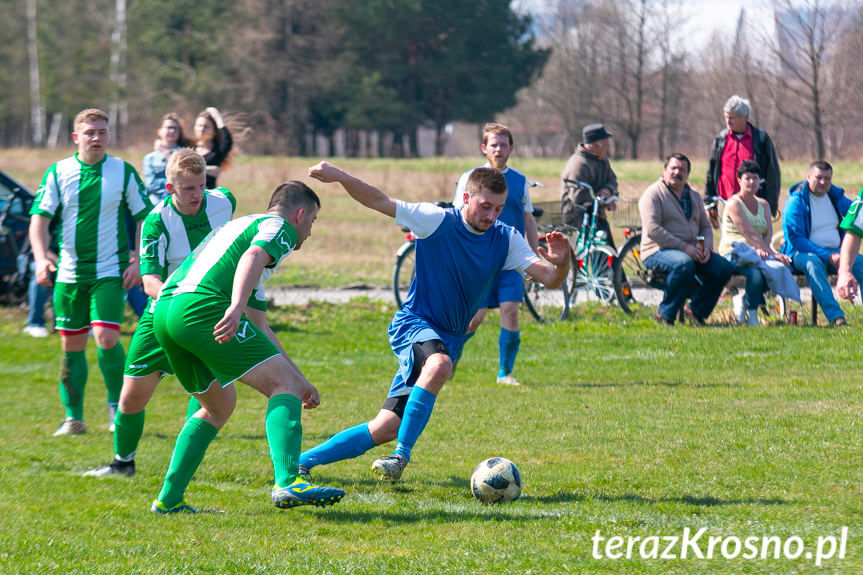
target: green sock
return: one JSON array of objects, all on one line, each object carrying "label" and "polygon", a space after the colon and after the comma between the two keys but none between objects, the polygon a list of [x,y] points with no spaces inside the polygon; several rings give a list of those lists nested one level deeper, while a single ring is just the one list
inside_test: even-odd
[{"label": "green sock", "polygon": [[192,418],[186,422],[178,437],[158,500],[168,507],[173,507],[183,500],[184,492],[201,462],[208,446],[218,433],[218,429],[210,423],[198,418]]},{"label": "green sock", "polygon": [[194,395],[190,395],[190,398],[187,407],[186,421],[192,418],[197,411],[201,408],[201,404]]},{"label": "green sock", "polygon": [[270,449],[270,453],[274,468],[275,484],[282,488],[291,484],[297,476],[302,437],[302,427],[301,420],[302,406],[299,398],[288,394],[280,394],[270,398],[267,409],[266,420],[266,433]]},{"label": "green sock", "polygon": [[61,364],[59,387],[61,400],[65,408],[66,416],[79,420],[83,420],[83,407],[84,393],[88,375],[88,366],[85,351],[78,351],[74,352],[64,352]]},{"label": "green sock", "polygon": [[123,381],[123,373],[125,362],[125,351],[120,343],[109,349],[97,348],[98,360],[98,364],[103,376],[107,392],[107,402],[115,404],[119,402]]},{"label": "green sock", "polygon": [[114,421],[115,425],[114,438],[114,452],[117,457],[124,461],[128,461],[134,458],[143,431],[145,419],[145,412],[143,409],[140,413],[128,414],[118,410]]}]

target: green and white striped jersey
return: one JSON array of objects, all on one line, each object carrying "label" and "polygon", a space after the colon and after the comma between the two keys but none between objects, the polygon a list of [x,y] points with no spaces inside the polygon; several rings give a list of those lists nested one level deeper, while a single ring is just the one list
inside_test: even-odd
[{"label": "green and white striped jersey", "polygon": [[140,274],[157,274],[163,282],[201,242],[213,230],[232,219],[236,206],[236,199],[226,187],[205,191],[200,209],[195,216],[189,216],[179,213],[173,203],[173,195],[169,195],[158,203],[154,209],[147,215],[144,221],[140,243]]},{"label": "green and white striped jersey", "polygon": [[130,234],[127,225],[127,212],[136,220],[143,219],[152,206],[145,193],[145,187],[134,167],[120,159],[108,155],[99,163],[90,165],[80,162],[76,154],[52,165],[44,176],[30,214],[49,218],[60,217],[59,236],[60,253],[57,281],[65,283],[120,276],[128,266]]},{"label": "green and white striped jersey", "polygon": [[256,214],[238,218],[224,225],[202,242],[164,283],[158,299],[169,298],[178,294],[193,293],[204,298],[215,298],[230,302],[235,274],[240,258],[253,245],[261,246],[274,260],[274,264],[265,269],[247,304],[255,309],[266,311],[266,299],[263,289],[263,282],[270,277],[281,261],[293,251],[297,242],[297,233],[294,227],[282,218],[269,214]]}]

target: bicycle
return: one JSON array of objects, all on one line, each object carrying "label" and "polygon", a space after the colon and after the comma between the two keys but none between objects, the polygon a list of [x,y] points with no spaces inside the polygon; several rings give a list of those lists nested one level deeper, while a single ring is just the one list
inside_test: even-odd
[{"label": "bicycle", "polygon": [[538,230],[543,232],[558,231],[568,236],[572,250],[570,274],[562,287],[555,290],[549,290],[537,282],[527,281],[525,292],[525,304],[538,321],[561,320],[566,318],[572,306],[576,304],[580,296],[584,299],[593,299],[606,303],[615,297],[613,282],[613,266],[617,256],[616,250],[608,244],[605,232],[597,228],[597,217],[600,205],[609,204],[617,200],[617,196],[606,198],[597,197],[592,187],[586,182],[564,179],[564,185],[589,192],[592,200],[591,208],[583,213],[581,230],[563,221],[559,202],[549,202],[537,205],[540,215],[537,219]]}]

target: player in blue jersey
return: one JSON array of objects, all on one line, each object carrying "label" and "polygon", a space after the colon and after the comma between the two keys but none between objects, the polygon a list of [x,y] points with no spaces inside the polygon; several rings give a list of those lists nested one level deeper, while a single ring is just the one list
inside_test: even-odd
[{"label": "player in blue jersey", "polygon": [[412,448],[430,418],[437,394],[451,375],[453,362],[460,356],[469,323],[486,299],[501,270],[516,270],[530,275],[551,289],[561,285],[569,269],[569,244],[562,234],[554,232],[546,236],[548,248],[538,250],[547,262],[541,260],[517,231],[497,220],[506,202],[506,184],[503,174],[494,168],[477,168],[467,179],[463,209],[442,209],[430,203],[409,203],[393,199],[378,189],[323,161],[309,169],[309,176],[326,183],[337,182],[359,203],[395,219],[397,224],[408,227],[416,236],[416,273],[403,306],[395,315],[389,326],[389,341],[400,363],[386,400],[374,419],[343,431],[300,456],[300,473],[307,475],[312,467],[358,456],[378,445],[399,439],[393,455],[373,462],[372,469],[384,479],[397,481],[410,459]]},{"label": "player in blue jersey", "polygon": [[[507,185],[507,199],[498,220],[517,229],[523,235],[535,253],[537,249],[537,227],[530,198],[527,177],[506,165],[515,145],[512,134],[507,126],[497,123],[488,123],[483,127],[481,150],[488,162],[483,166],[499,169],[503,174]],[[500,318],[498,383],[514,385],[519,384],[512,373],[520,344],[520,333],[518,323],[519,306],[524,294],[524,280],[516,270],[502,270],[486,301],[471,320],[467,334],[467,340],[474,335],[486,316],[489,308],[499,308]],[[458,208],[462,207],[467,180],[473,169],[463,173],[458,182],[453,203]]]}]

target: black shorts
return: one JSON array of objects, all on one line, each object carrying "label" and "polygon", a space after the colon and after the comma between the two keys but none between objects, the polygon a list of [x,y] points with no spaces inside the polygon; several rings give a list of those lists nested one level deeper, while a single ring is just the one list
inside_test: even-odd
[{"label": "black shorts", "polygon": [[[438,353],[449,355],[446,345],[439,338],[418,343],[413,344],[413,349],[414,357],[413,368],[406,384],[408,387],[412,387],[415,383],[427,359],[432,355]],[[388,397],[381,408],[390,411],[397,415],[401,420],[408,398],[408,394],[394,397]]]}]

